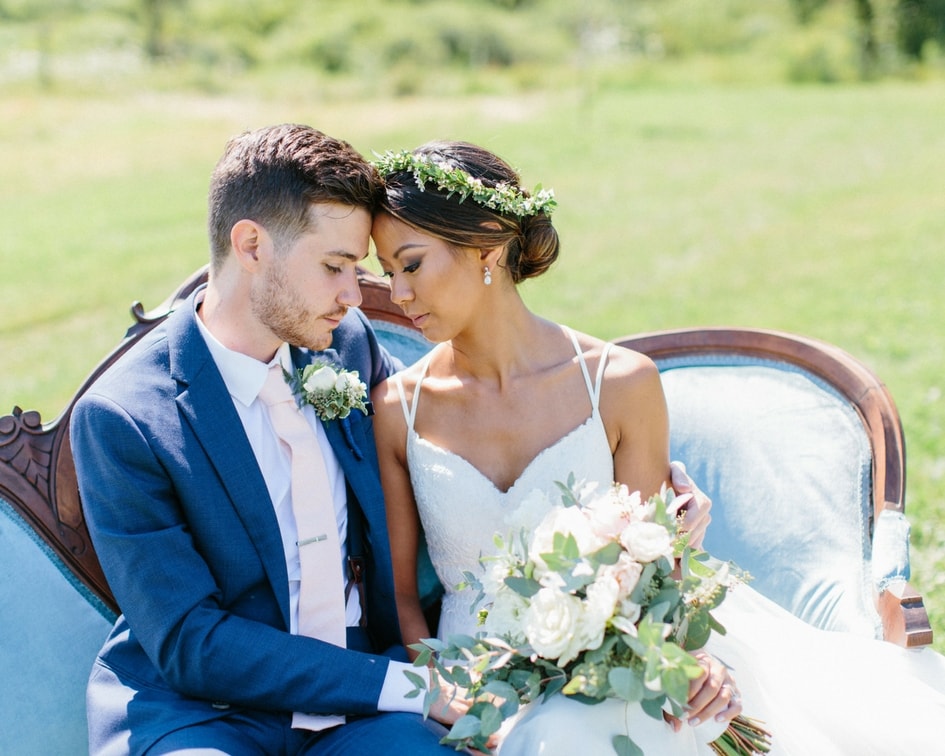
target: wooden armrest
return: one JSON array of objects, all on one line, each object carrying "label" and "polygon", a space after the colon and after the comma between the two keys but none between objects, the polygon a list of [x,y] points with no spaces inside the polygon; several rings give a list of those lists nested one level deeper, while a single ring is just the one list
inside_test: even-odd
[{"label": "wooden armrest", "polygon": [[905,581],[898,581],[891,584],[878,596],[877,603],[883,626],[885,640],[907,648],[916,648],[932,644],[932,632],[922,597]]}]

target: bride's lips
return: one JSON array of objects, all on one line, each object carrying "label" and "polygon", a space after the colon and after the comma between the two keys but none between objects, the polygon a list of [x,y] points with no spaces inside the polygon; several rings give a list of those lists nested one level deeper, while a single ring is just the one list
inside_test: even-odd
[{"label": "bride's lips", "polygon": [[423,325],[429,317],[429,313],[419,315],[408,315],[414,326],[421,329]]}]

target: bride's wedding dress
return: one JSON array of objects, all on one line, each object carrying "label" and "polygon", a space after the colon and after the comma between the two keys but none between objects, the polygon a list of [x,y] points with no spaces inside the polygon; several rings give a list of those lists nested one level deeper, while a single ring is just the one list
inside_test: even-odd
[{"label": "bride's wedding dress", "polygon": [[[773,735],[772,754],[796,756],[896,756],[908,754],[945,754],[941,725],[945,712],[945,658],[930,649],[909,651],[886,642],[821,630],[806,624],[744,584],[734,589],[714,615],[729,630],[725,637],[714,633],[706,649],[732,668],[746,715],[762,720]],[[409,407],[396,376],[408,428],[407,461],[432,563],[445,590],[438,635],[476,634],[476,610],[471,611],[472,591],[456,591],[465,571],[478,571],[480,555],[494,552],[494,535],[534,528],[543,513],[529,510],[529,493],[538,489],[554,495],[557,481],[564,481],[572,471],[577,478],[609,485],[614,475],[610,446],[597,408],[606,349],[593,382],[575,340],[592,407],[589,419],[542,451],[526,468],[510,489],[502,491],[465,459],[420,437],[413,429],[422,380]],[[706,743],[722,732],[713,721],[695,728],[686,724],[678,734],[667,724],[647,716],[636,706],[612,699],[593,707],[556,695],[548,703],[531,705],[514,725],[500,748],[500,756],[566,756],[614,753],[610,742],[615,734],[628,734],[647,754],[697,756],[712,753]]]}]

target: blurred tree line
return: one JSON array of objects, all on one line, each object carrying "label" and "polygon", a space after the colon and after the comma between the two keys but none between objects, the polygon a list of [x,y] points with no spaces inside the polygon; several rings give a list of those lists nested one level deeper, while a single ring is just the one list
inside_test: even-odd
[{"label": "blurred tree line", "polygon": [[[430,71],[515,69],[519,86],[548,79],[549,70],[566,65],[654,66],[663,62],[703,56],[744,56],[755,50],[756,60],[782,58],[788,79],[826,81],[876,78],[927,60],[940,61],[945,50],[945,0],[584,0],[568,4],[551,0],[306,0],[57,0],[0,0],[0,31],[16,29],[31,35],[40,80],[50,80],[50,59],[83,46],[131,51],[152,65],[185,64],[230,72],[269,66],[296,66],[340,76],[383,77],[394,92],[410,94]],[[0,34],[0,49],[7,39],[21,39]]]},{"label": "blurred tree line", "polygon": [[[849,0],[850,11],[854,14],[860,33],[860,51],[872,67],[879,63],[880,51],[878,26],[884,12],[889,12],[895,27],[895,42],[900,52],[912,59],[921,60],[929,42],[945,47],[945,0],[898,0],[888,9],[881,0]],[[832,3],[832,0],[790,0],[799,22],[806,24],[813,22],[819,12]]]}]

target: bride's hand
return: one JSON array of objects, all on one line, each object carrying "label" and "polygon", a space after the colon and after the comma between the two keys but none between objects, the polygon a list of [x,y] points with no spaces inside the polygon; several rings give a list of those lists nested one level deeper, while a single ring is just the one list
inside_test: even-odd
[{"label": "bride's hand", "polygon": [[716,722],[728,722],[742,712],[740,693],[728,668],[718,660],[704,651],[698,651],[693,653],[703,666],[705,673],[690,683],[689,709],[687,716],[689,723],[694,726],[713,717]]},{"label": "bride's hand", "polygon": [[[431,706],[429,714],[430,718],[435,720],[449,728],[467,713],[473,702],[468,696],[467,691],[463,688],[447,684],[439,681],[436,675],[431,674],[431,684],[438,684],[438,696]],[[487,745],[491,751],[498,746],[499,740],[498,734],[493,734],[488,740]],[[466,752],[472,754],[480,754],[480,752],[469,748]]]},{"label": "bride's hand", "polygon": [[429,712],[429,717],[448,727],[452,725],[468,712],[472,702],[467,696],[465,689],[441,682],[436,675],[431,674],[432,684],[437,685],[437,697],[430,707]]},{"label": "bride's hand", "polygon": [[696,549],[700,548],[707,529],[711,521],[710,511],[712,503],[705,493],[699,489],[687,473],[684,463],[674,460],[671,464],[671,482],[674,492],[681,497],[686,494],[691,494],[691,497],[686,497],[680,504],[684,507],[685,514],[682,524],[682,528],[690,533],[689,544]]}]

